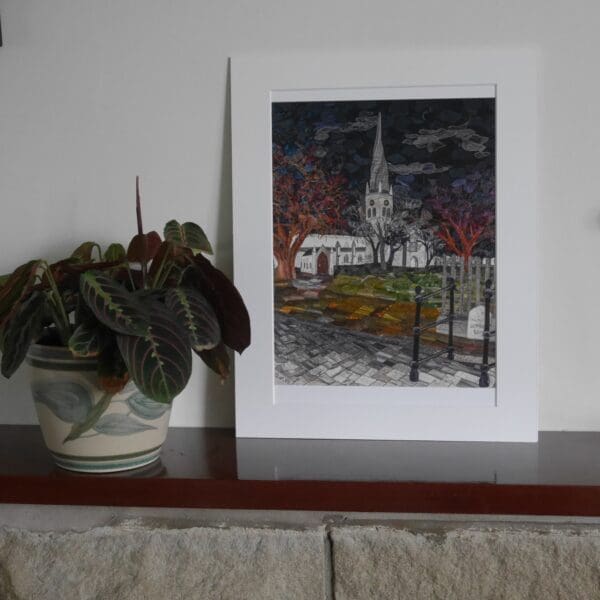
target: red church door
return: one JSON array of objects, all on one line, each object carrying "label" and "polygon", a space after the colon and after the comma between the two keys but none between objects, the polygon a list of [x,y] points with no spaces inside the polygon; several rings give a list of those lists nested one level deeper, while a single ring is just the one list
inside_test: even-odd
[{"label": "red church door", "polygon": [[329,262],[327,256],[325,252],[321,252],[318,256],[317,261],[317,273],[320,274],[325,275],[329,274]]}]

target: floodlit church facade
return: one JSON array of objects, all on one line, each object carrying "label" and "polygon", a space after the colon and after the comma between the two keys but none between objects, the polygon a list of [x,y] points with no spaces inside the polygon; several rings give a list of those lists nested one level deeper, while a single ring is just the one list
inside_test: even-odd
[{"label": "floodlit church facade", "polygon": [[[367,238],[353,235],[326,235],[310,234],[305,240],[296,256],[295,267],[303,273],[312,274],[334,275],[336,267],[370,264],[378,261],[373,254],[372,246]],[[376,230],[385,228],[390,222],[393,216],[393,187],[390,183],[389,169],[384,150],[382,136],[381,114],[379,114],[369,179],[366,183],[363,210],[363,218]],[[404,249],[399,250],[394,257],[393,266],[411,267],[416,268],[426,266],[426,251],[417,241],[416,235],[413,231]]]}]

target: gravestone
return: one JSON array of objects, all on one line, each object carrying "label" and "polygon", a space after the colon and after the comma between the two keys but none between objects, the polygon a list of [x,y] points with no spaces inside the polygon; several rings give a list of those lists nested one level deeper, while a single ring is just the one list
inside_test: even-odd
[{"label": "gravestone", "polygon": [[[470,310],[468,314],[467,331],[467,338],[470,339],[483,340],[483,336],[485,319],[485,309],[484,305],[478,305]],[[493,329],[493,321],[490,319],[490,329]]]}]

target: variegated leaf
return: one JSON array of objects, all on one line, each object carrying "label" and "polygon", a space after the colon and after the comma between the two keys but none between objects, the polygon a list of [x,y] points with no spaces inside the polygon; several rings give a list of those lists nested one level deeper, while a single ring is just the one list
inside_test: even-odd
[{"label": "variegated leaf", "polygon": [[124,260],[126,256],[126,251],[123,245],[117,243],[113,243],[108,246],[106,250],[104,255],[104,259],[109,262]]},{"label": "variegated leaf", "polygon": [[112,330],[118,333],[132,335],[143,335],[148,329],[148,316],[142,303],[130,292],[126,288],[103,273],[96,271],[89,271],[81,275],[80,287],[83,298],[98,320]]},{"label": "variegated leaf", "polygon": [[199,291],[185,286],[168,289],[165,301],[166,305],[176,317],[177,321],[183,325],[188,333],[192,348],[197,352],[213,348],[219,343],[221,335],[219,323],[213,308]]},{"label": "variegated leaf", "polygon": [[89,323],[83,323],[76,328],[69,341],[68,348],[74,356],[81,357],[94,357],[98,355],[103,346],[106,342],[106,336],[104,331]]},{"label": "variegated leaf", "polygon": [[5,276],[4,282],[0,290],[0,325],[3,325],[18,309],[21,302],[26,298],[33,288],[37,274],[42,264],[42,260],[33,260],[17,268],[10,276]]},{"label": "variegated leaf", "polygon": [[171,220],[165,225],[164,232],[165,239],[179,245],[204,252],[209,254],[213,253],[212,247],[202,228],[198,225],[192,222],[188,222],[180,224],[175,220]]},{"label": "variegated leaf", "polygon": [[141,392],[157,402],[170,403],[185,387],[190,377],[192,365],[191,350],[186,332],[166,309],[157,304],[153,304],[148,328],[145,336],[118,335],[117,340],[119,348],[131,377]]},{"label": "variegated leaf", "polygon": [[2,342],[2,349],[1,372],[7,378],[11,377],[23,361],[31,344],[41,334],[46,298],[44,294],[39,292],[34,292],[26,301],[22,303],[6,324]]},{"label": "variegated leaf", "polygon": [[92,256],[94,249],[97,249],[99,260],[101,255],[101,248],[96,242],[88,241],[83,243],[75,249],[71,255],[71,257],[81,262],[89,263],[92,259]]}]

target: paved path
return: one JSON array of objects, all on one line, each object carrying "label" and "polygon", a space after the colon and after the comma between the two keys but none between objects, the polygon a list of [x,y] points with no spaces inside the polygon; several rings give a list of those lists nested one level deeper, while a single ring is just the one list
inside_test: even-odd
[{"label": "paved path", "polygon": [[[451,361],[443,357],[431,360],[421,366],[419,383],[410,382],[409,377],[412,347],[412,339],[405,337],[393,338],[346,330],[337,326],[299,319],[291,316],[275,313],[275,377],[278,384],[331,385],[396,386],[478,387],[479,368],[475,365],[457,360]],[[422,356],[435,351],[428,346],[422,346]],[[494,373],[490,371],[490,385],[494,386]]]}]

